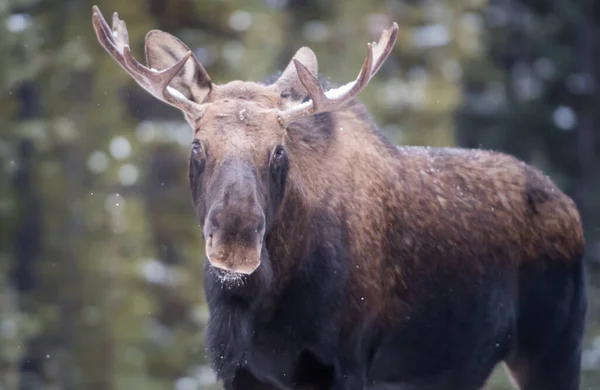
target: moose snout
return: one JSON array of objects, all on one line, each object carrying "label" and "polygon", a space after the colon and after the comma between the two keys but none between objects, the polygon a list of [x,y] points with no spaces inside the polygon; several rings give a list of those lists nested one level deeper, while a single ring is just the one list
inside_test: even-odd
[{"label": "moose snout", "polygon": [[226,271],[248,275],[253,273],[260,265],[263,240],[265,232],[265,217],[261,208],[257,206],[252,206],[245,209],[230,209],[220,206],[216,206],[211,209],[207,217],[205,229],[206,253],[208,260],[212,266]]}]

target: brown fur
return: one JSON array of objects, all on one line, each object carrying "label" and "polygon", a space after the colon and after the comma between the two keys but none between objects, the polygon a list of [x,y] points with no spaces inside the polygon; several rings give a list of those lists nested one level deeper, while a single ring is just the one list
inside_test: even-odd
[{"label": "brown fur", "polygon": [[[284,203],[293,209],[300,200],[306,220],[320,206],[324,194],[328,195],[328,207],[332,212],[344,205],[352,205],[347,211],[355,266],[363,267],[364,271],[357,274],[357,285],[371,302],[383,302],[397,281],[402,278],[402,266],[380,263],[386,260],[386,232],[400,221],[407,229],[402,238],[412,254],[414,261],[420,260],[424,236],[445,237],[442,249],[465,253],[464,259],[473,258],[473,247],[482,246],[514,248],[512,268],[521,262],[538,260],[540,253],[555,253],[556,260],[572,258],[583,251],[583,234],[577,209],[570,198],[566,196],[542,173],[510,156],[490,151],[451,149],[440,150],[417,147],[391,148],[355,108],[341,110],[332,115],[336,132],[316,145],[313,139],[304,143],[305,130],[300,123],[285,131],[278,126],[274,109],[284,105],[273,87],[236,81],[214,89],[209,98],[210,105],[206,115],[197,124],[195,138],[210,145],[211,153],[217,161],[225,155],[247,156],[258,165],[263,164],[264,154],[280,142],[288,147],[291,162],[289,186]],[[287,231],[284,224],[273,236],[281,236],[269,249],[289,246],[297,231]],[[298,222],[298,216],[283,215],[284,219],[295,221],[294,230],[303,231],[306,225]],[[373,274],[391,268],[395,272],[382,275]],[[467,241],[461,237],[464,231],[473,232]],[[294,253],[299,248],[289,248],[286,253]]]},{"label": "brown fur", "polygon": [[[556,345],[556,351],[564,352],[569,365],[560,378],[572,386],[579,362],[577,354],[585,303],[580,267],[584,241],[580,218],[574,203],[540,171],[508,155],[497,152],[451,148],[395,147],[377,131],[364,107],[356,102],[294,122],[284,129],[279,112],[301,103],[307,92],[297,76],[292,61],[273,85],[236,81],[221,85],[213,84],[194,56],[172,83],[190,102],[186,118],[194,130],[194,142],[201,147],[200,157],[190,158],[190,180],[196,211],[202,221],[211,265],[234,272],[252,271],[263,259],[268,263],[243,282],[251,285],[232,300],[208,273],[214,268],[205,268],[205,286],[214,320],[209,325],[209,339],[216,369],[226,381],[226,389],[260,388],[260,381],[286,381],[287,372],[300,370],[299,383],[327,383],[326,376],[334,369],[335,390],[350,382],[355,390],[362,381],[361,360],[368,356],[374,378],[419,382],[431,363],[422,348],[437,355],[451,357],[431,375],[431,381],[414,389],[455,388],[457,379],[470,389],[479,388],[495,364],[512,354],[509,364],[519,382],[527,380],[526,390],[536,389],[549,363],[559,365],[564,362],[543,357],[535,337],[540,324],[533,314],[553,315],[553,323],[542,330],[564,341]],[[162,32],[152,32],[145,45],[150,65],[164,70],[185,56],[186,45]],[[309,318],[296,318],[282,302],[305,305],[306,286],[316,289],[321,307],[307,305],[305,312],[320,315],[317,328]],[[285,177],[281,203],[274,202],[272,186],[283,176],[273,176],[275,150],[285,148]],[[295,56],[310,73],[317,74],[316,58],[310,49],[301,48]],[[460,367],[466,357],[456,349],[464,341],[475,354],[481,348],[482,362],[470,356],[469,367]],[[360,358],[345,365],[348,354],[359,347],[364,349]],[[238,368],[245,353],[257,358],[246,367]],[[319,277],[330,270],[332,290]],[[542,290],[556,295],[557,302],[538,296]],[[545,358],[542,363],[530,367],[531,357]],[[445,337],[440,348],[428,338]],[[565,274],[558,289],[550,281]],[[471,314],[476,318],[473,332],[468,329]],[[390,356],[400,360],[396,369],[389,360]],[[249,232],[241,244],[241,230]],[[387,337],[384,343],[370,338]],[[243,294],[260,293],[260,298]],[[323,294],[339,296],[331,300]],[[296,335],[306,331],[305,339]]]}]

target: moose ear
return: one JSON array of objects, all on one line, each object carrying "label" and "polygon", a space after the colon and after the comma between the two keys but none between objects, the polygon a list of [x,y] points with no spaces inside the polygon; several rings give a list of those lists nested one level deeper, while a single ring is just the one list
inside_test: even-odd
[{"label": "moose ear", "polygon": [[303,98],[307,95],[307,91],[300,81],[296,67],[293,61],[294,59],[300,62],[316,77],[318,76],[318,62],[315,54],[309,47],[301,47],[295,54],[275,84],[282,98],[290,98],[293,100],[299,100]]},{"label": "moose ear", "polygon": [[[148,67],[158,70],[163,70],[168,68],[174,64],[184,56],[190,49],[182,41],[170,34],[159,30],[150,30],[145,37],[145,54]],[[211,90],[212,83],[208,74],[196,57],[192,54],[190,58],[179,73],[173,79],[170,86],[178,91],[188,99],[200,104],[202,103]]]}]

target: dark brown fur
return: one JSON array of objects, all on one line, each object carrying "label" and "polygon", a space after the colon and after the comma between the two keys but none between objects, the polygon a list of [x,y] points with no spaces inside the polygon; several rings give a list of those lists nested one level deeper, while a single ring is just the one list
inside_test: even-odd
[{"label": "dark brown fur", "polygon": [[[247,84],[238,97],[239,84],[225,86],[218,94],[232,99],[230,109],[223,110],[215,98],[215,111],[229,113],[227,125],[210,116],[200,122],[196,136],[230,148],[239,147],[238,155],[261,149],[249,145],[281,142],[288,149],[290,166],[284,201],[266,241],[267,250],[273,261],[274,284],[271,294],[282,293],[316,241],[331,247],[338,245],[338,234],[332,234],[332,242],[327,242],[330,228],[325,224],[314,224],[315,215],[331,215],[344,219],[343,227],[348,245],[348,278],[345,302],[332,317],[341,323],[341,334],[351,333],[357,323],[386,328],[403,327],[402,323],[420,315],[420,308],[429,299],[439,299],[439,294],[452,294],[463,285],[473,294],[493,288],[493,278],[501,278],[504,292],[514,294],[516,304],[519,287],[519,269],[526,263],[540,263],[540,267],[577,267],[583,252],[583,235],[578,212],[572,201],[538,170],[508,155],[488,151],[447,148],[395,147],[382,138],[359,105],[293,125],[285,133],[273,126],[275,118],[268,114],[278,98],[267,86]],[[237,125],[235,113],[245,108],[249,112],[258,111],[257,118],[248,119],[243,139],[225,130]],[[448,290],[444,293],[445,275],[454,275],[460,283],[448,285]],[[507,341],[503,357],[519,350]],[[451,382],[434,382],[442,388],[454,388]],[[260,152],[251,156],[260,165]],[[248,103],[245,97],[263,97]]]},{"label": "dark brown fur", "polygon": [[[582,334],[586,310],[585,270],[582,258],[584,242],[579,214],[572,200],[535,168],[500,152],[451,148],[395,147],[375,128],[366,109],[357,102],[298,120],[283,128],[280,113],[308,98],[292,62],[272,84],[235,81],[222,85],[213,84],[201,64],[192,55],[170,84],[189,101],[177,104],[195,131],[189,173],[193,201],[208,246],[204,275],[206,296],[211,314],[207,337],[209,358],[227,390],[295,389],[352,390],[394,388],[417,390],[480,390],[496,364],[505,361],[522,390],[578,390]],[[146,54],[150,67],[163,70],[177,63],[189,49],[179,40],[156,30],[147,35]],[[95,11],[94,25],[103,45],[119,60],[112,45],[113,38]],[[295,55],[308,73],[317,74],[316,58],[310,49],[302,48]]]}]

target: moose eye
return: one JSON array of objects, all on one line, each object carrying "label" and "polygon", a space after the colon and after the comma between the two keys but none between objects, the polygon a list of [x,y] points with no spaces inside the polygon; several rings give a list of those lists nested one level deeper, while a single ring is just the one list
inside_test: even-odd
[{"label": "moose eye", "polygon": [[285,155],[285,150],[282,146],[278,146],[275,150],[273,154],[273,161],[274,163],[278,163],[282,161],[284,159]]},{"label": "moose eye", "polygon": [[199,155],[202,151],[202,148],[200,142],[196,141],[193,142],[192,150],[192,154],[195,156]]}]

